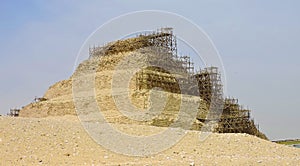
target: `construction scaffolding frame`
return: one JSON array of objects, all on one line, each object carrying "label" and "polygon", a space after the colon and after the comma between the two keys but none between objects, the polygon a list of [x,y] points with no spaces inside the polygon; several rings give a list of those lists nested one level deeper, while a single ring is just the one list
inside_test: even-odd
[{"label": "construction scaffolding frame", "polygon": [[9,113],[7,113],[8,116],[17,117],[19,116],[20,109],[10,109]]},{"label": "construction scaffolding frame", "polygon": [[217,101],[223,100],[223,89],[221,81],[221,77],[217,67],[208,67],[199,71],[199,73],[197,73],[192,77],[195,77],[198,82],[199,93],[201,98],[206,101],[206,102],[208,106],[212,104],[211,103],[212,99],[219,100]]},{"label": "construction scaffolding frame", "polygon": [[103,46],[94,46],[89,48],[89,51],[90,57],[101,56],[107,56],[123,52],[133,51],[142,48],[149,47],[154,46],[152,47],[163,48],[169,51],[168,52],[168,53],[176,57],[177,57],[177,40],[175,35],[173,35],[173,28],[168,27],[164,28],[161,28],[156,31],[148,33],[140,34],[136,37],[123,40],[119,40],[115,42],[112,42],[108,43]]},{"label": "construction scaffolding frame", "polygon": [[[124,52],[134,51],[143,48],[152,47],[157,48],[155,56],[147,57],[148,61],[149,67],[143,69],[136,73],[135,78],[135,87],[137,91],[145,90],[149,90],[155,87],[159,87],[163,90],[173,93],[182,93],[180,90],[179,84],[188,85],[191,80],[196,80],[197,84],[197,87],[190,87],[191,91],[187,92],[191,95],[198,95],[205,101],[206,107],[210,112],[211,117],[203,116],[201,118],[197,118],[200,122],[209,121],[216,121],[217,125],[216,132],[225,133],[247,133],[263,137],[255,125],[253,120],[250,119],[250,110],[244,108],[238,104],[238,100],[233,98],[223,98],[223,87],[220,73],[217,67],[207,67],[195,73],[194,63],[191,60],[190,55],[178,56],[177,51],[177,41],[172,28],[161,28],[156,31],[142,34],[140,34],[136,37],[109,43],[100,47],[93,47],[89,49],[90,57],[101,56],[107,56]],[[178,75],[188,75],[188,77],[178,78]],[[173,73],[176,73],[176,79]],[[221,112],[221,116],[217,116]]]}]

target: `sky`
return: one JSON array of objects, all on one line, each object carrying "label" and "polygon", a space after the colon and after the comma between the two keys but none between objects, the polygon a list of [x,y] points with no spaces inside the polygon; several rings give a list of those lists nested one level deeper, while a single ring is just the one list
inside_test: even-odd
[{"label": "sky", "polygon": [[108,1],[100,0],[89,0],[85,1],[73,0],[54,0],[50,1],[30,0],[26,1],[12,0],[1,0],[0,6],[0,114],[6,114],[10,108],[18,108],[28,104],[37,96],[42,96],[50,85],[60,80],[67,79],[72,74],[77,54],[81,46],[90,34],[100,26],[111,19],[125,13],[143,10],[161,10],[176,13],[185,17],[202,28],[211,38],[219,52],[223,62],[226,73],[228,95],[239,99],[239,103],[251,109],[252,116],[262,132],[272,140],[292,138],[300,138],[300,98],[298,94],[300,90],[299,84],[300,80],[300,18],[300,1],[294,0],[281,1],[277,0],[225,0],[192,0],[188,1],[178,0],[153,0],[149,1],[141,0],[112,0]]}]

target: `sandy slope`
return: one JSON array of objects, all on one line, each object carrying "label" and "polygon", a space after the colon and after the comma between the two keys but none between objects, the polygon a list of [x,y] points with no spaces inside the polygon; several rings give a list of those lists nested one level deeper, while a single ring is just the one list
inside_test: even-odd
[{"label": "sandy slope", "polygon": [[[195,131],[188,131],[188,133],[178,144],[163,152],[152,156],[144,157],[133,157],[117,154],[105,149],[94,142],[87,134],[75,116],[62,116],[64,117],[32,118],[22,118],[0,117],[0,165],[29,165],[33,164],[60,165],[82,165],[86,164],[91,165],[154,165],[232,165],[300,165],[300,149],[280,145],[260,139],[256,137],[244,134],[212,134],[203,142],[199,142],[199,132]],[[143,134],[143,131],[154,131],[162,129],[152,126],[127,127],[128,130],[137,129],[134,133]],[[122,128],[122,125],[115,125]]]}]

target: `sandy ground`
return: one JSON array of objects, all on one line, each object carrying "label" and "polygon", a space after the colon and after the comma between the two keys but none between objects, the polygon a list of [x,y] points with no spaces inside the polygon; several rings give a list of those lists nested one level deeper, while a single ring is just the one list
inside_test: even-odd
[{"label": "sandy ground", "polygon": [[[199,139],[199,131],[188,131],[187,135],[179,142],[174,146],[165,151],[155,155],[144,157],[135,157],[117,154],[106,149],[97,144],[85,131],[75,116],[64,116],[62,117],[34,118],[22,118],[0,117],[0,165],[35,165],[39,164],[50,165],[294,165],[300,165],[300,149],[285,146],[260,139],[256,137],[245,134],[211,134],[203,143]],[[139,126],[145,129],[134,131],[139,132],[154,130],[160,130],[160,128],[149,126]],[[128,130],[133,127],[127,126]]]}]

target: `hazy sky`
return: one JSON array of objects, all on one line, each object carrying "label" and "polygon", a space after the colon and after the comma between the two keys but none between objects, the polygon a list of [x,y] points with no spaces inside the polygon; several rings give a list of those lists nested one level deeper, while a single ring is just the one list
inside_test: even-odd
[{"label": "hazy sky", "polygon": [[34,0],[23,1],[17,0],[1,0],[0,5],[0,73],[1,77],[0,96],[0,114],[6,114],[11,108],[24,106],[32,101],[35,96],[42,96],[50,85],[60,80],[68,78],[72,73],[78,51],[85,40],[95,29],[112,18],[128,12],[140,10],[163,10],[179,14],[189,19],[201,27],[211,38],[219,51],[225,67],[226,73],[228,94],[239,99],[240,103],[250,108],[256,123],[260,124],[260,128],[270,139],[293,138],[300,138],[300,98],[298,94],[300,87],[300,18],[300,1],[260,0],[208,0],[204,1],[198,0],[191,1],[159,0],[144,1],[140,0],[111,0],[103,1],[97,0],[93,1],[57,0],[46,1]]}]

